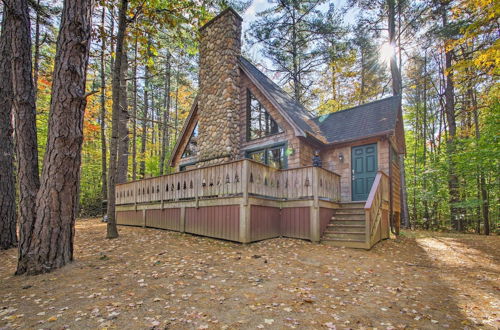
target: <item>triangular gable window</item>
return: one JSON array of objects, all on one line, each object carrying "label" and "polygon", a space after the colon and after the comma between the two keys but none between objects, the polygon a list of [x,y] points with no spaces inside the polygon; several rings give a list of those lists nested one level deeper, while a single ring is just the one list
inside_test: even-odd
[{"label": "triangular gable window", "polygon": [[196,124],[191,135],[188,143],[183,153],[181,158],[185,158],[195,156],[197,152],[198,148],[197,146],[198,128],[198,123],[196,123]]},{"label": "triangular gable window", "polygon": [[283,131],[261,103],[252,95],[250,91],[248,91],[247,114],[247,140],[253,140],[261,138],[275,134],[283,132]]}]

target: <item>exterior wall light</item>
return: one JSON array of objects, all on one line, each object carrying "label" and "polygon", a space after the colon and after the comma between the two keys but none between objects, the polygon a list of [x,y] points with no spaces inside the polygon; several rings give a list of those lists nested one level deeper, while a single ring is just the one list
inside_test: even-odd
[{"label": "exterior wall light", "polygon": [[340,152],[338,156],[340,162],[343,163],[344,161],[344,156],[342,152]]}]

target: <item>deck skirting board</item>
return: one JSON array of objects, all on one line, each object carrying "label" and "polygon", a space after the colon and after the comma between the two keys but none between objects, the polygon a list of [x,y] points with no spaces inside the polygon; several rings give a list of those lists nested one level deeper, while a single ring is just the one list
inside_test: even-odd
[{"label": "deck skirting board", "polygon": [[329,211],[339,207],[338,203],[322,200],[318,200],[320,211],[317,219],[312,219],[317,212],[310,212],[315,208],[313,199],[282,200],[249,196],[246,203],[242,196],[194,200],[182,200],[119,205],[116,208],[117,224],[122,225],[156,228],[188,233],[238,242],[246,243],[278,237],[285,237],[305,239],[311,240],[311,221],[317,221],[323,230],[323,222]]}]

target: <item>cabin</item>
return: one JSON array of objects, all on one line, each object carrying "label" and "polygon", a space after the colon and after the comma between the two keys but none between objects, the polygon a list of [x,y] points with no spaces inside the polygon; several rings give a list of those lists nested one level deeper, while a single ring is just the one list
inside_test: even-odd
[{"label": "cabin", "polygon": [[118,224],[165,229],[245,243],[277,237],[290,237],[342,246],[369,249],[380,240],[389,238],[391,228],[399,229],[400,207],[400,171],[398,159],[405,151],[405,147],[400,96],[391,97],[318,117],[314,116],[285,92],[254,65],[241,55],[241,31],[242,19],[233,9],[229,8],[200,28],[199,91],[169,161],[176,173],[117,185],[116,194],[116,216]]}]

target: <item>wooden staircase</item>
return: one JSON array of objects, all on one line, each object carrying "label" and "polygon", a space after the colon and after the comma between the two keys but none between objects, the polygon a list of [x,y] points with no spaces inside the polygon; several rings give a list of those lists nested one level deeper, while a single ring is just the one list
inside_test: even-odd
[{"label": "wooden staircase", "polygon": [[365,209],[364,211],[365,202],[347,202],[345,203],[341,203],[340,208],[336,209],[324,233],[321,241],[331,245],[355,248],[367,248],[366,239],[366,232]]}]

